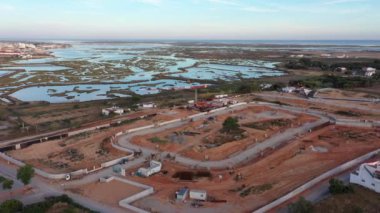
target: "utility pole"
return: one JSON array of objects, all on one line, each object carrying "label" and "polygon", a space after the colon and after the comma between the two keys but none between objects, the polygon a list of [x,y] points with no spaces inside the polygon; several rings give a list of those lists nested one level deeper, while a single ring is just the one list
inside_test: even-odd
[{"label": "utility pole", "polygon": [[198,90],[196,87],[195,92],[195,96],[194,103],[196,104],[198,101]]}]

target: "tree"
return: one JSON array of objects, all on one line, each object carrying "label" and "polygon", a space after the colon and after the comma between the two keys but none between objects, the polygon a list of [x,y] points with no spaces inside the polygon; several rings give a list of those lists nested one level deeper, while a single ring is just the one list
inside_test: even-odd
[{"label": "tree", "polygon": [[301,197],[297,202],[293,203],[288,206],[288,209],[290,213],[309,213],[313,211],[313,206],[311,202],[306,200],[304,197]]},{"label": "tree", "polygon": [[12,189],[14,182],[15,181],[7,179],[3,181],[2,187],[4,190],[8,190]]},{"label": "tree", "polygon": [[340,194],[349,193],[353,192],[353,190],[352,186],[343,184],[343,181],[336,179],[331,179],[329,182],[329,192],[334,195],[336,194]]},{"label": "tree", "polygon": [[253,83],[245,83],[241,85],[237,88],[236,89],[236,93],[243,94],[244,94],[260,91],[260,85],[255,82],[251,82]]},{"label": "tree", "polygon": [[229,117],[224,121],[223,126],[223,131],[226,132],[230,132],[234,131],[239,130],[240,125],[238,123],[238,119],[236,118]]},{"label": "tree", "polygon": [[19,168],[17,172],[17,179],[22,181],[25,184],[23,185],[28,185],[33,177],[34,175],[34,170],[32,166],[30,165],[26,165],[24,166]]},{"label": "tree", "polygon": [[3,202],[0,206],[0,212],[3,213],[12,213],[19,212],[23,209],[23,205],[20,201],[12,199],[13,200],[7,200]]},{"label": "tree", "polygon": [[1,183],[7,179],[2,176],[0,176],[0,183]]}]

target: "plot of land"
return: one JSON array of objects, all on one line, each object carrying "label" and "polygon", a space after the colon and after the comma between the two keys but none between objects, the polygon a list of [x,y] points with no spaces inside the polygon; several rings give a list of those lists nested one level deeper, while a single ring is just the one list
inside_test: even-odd
[{"label": "plot of land", "polygon": [[[154,109],[149,111],[145,110],[140,112],[134,113],[127,115],[131,118],[138,118],[141,116],[153,113],[158,113],[155,117],[140,120],[105,130],[86,133],[76,136],[57,141],[52,141],[33,145],[21,150],[15,150],[8,153],[9,154],[17,159],[30,164],[45,171],[55,173],[70,172],[86,168],[90,170],[94,168],[99,168],[102,163],[126,156],[130,154],[125,152],[120,151],[112,147],[108,139],[110,137],[118,132],[133,128],[149,125],[153,123],[166,121],[174,119],[176,116],[183,117],[193,114],[193,111],[176,109],[172,110],[159,110]],[[91,125],[97,125],[95,123]]]},{"label": "plot of land", "polygon": [[[179,188],[185,186],[192,188],[207,190],[209,195],[218,199],[226,200],[230,209],[223,204],[210,204],[219,212],[229,212],[233,211],[238,212],[250,211],[259,207],[273,200],[308,181],[333,168],[350,160],[374,150],[380,148],[380,133],[373,129],[352,128],[337,126],[329,126],[317,131],[316,131],[285,146],[277,150],[265,150],[264,156],[244,166],[227,171],[223,171],[211,170],[212,178],[196,178],[191,182],[179,182],[174,175],[180,171],[197,171],[192,168],[188,168],[175,164],[170,161],[165,161],[163,170],[168,173],[156,175],[147,179],[132,177],[131,178],[148,185],[153,183],[157,192],[154,196],[149,198],[158,200],[164,204],[169,205],[175,208],[180,208],[169,203],[167,199],[174,199],[174,193]],[[142,200],[137,202],[141,206],[150,206]],[[218,179],[221,174],[222,179]],[[134,168],[131,172],[138,168]]]},{"label": "plot of land", "polygon": [[[271,108],[258,106],[248,108],[230,113],[225,114],[190,123],[183,126],[158,133],[134,137],[132,142],[141,146],[147,147],[158,150],[175,152],[194,159],[203,160],[219,160],[224,159],[247,148],[255,143],[259,143],[274,134],[284,131],[289,128],[300,126],[307,122],[316,121],[315,117],[304,114],[297,114],[286,111],[273,109]],[[223,122],[228,117],[233,117],[237,118],[240,125],[240,130],[232,133],[221,132]]]},{"label": "plot of land", "polygon": [[101,163],[116,159],[128,155],[128,153],[122,152],[117,150],[111,146],[110,141],[102,139],[103,134],[99,133],[88,136],[84,135],[78,136],[73,138],[69,138],[62,141],[54,141],[36,144],[21,150],[10,151],[8,154],[17,159],[21,160],[45,171],[54,173],[71,172],[81,169],[87,168],[91,171],[94,167],[99,168]]},{"label": "plot of land", "polygon": [[144,189],[134,186],[117,180],[113,180],[107,183],[99,182],[92,183],[78,187],[80,188],[71,189],[69,190],[80,194],[98,202],[114,206],[118,206],[119,201],[140,192],[144,190]]},{"label": "plot of land", "polygon": [[361,92],[357,92],[347,91],[335,89],[322,89],[320,90],[319,91],[317,97],[328,98],[348,99],[353,99],[358,98],[356,99],[365,98],[376,98],[379,96],[370,95],[367,93]]},{"label": "plot of land", "polygon": [[379,104],[370,102],[344,101],[343,100],[337,101],[326,100],[320,99],[312,99],[310,102],[310,99],[300,99],[300,97],[294,94],[284,94],[280,95],[279,93],[267,92],[263,97],[255,98],[253,100],[262,100],[289,105],[301,107],[307,109],[314,109],[316,110],[330,113],[337,117],[353,119],[352,118],[359,119],[379,119],[380,117],[379,108]]}]

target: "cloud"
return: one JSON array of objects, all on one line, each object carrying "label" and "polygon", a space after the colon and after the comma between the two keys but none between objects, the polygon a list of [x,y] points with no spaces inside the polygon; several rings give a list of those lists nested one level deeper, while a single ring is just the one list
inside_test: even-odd
[{"label": "cloud", "polygon": [[242,10],[250,12],[263,13],[270,13],[277,12],[280,10],[273,8],[265,8],[253,6],[249,6],[247,7],[243,7]]},{"label": "cloud", "polygon": [[160,0],[133,0],[133,1],[142,3],[146,4],[155,5],[159,5],[164,1]]},{"label": "cloud", "polygon": [[366,2],[366,0],[331,0],[324,2],[324,4],[329,5],[337,4],[352,3]]},{"label": "cloud", "polygon": [[239,2],[235,0],[207,0],[210,2],[219,4],[232,5],[239,5]]},{"label": "cloud", "polygon": [[5,4],[1,5],[0,6],[0,12],[8,12],[16,10],[15,9],[15,7],[11,5]]}]

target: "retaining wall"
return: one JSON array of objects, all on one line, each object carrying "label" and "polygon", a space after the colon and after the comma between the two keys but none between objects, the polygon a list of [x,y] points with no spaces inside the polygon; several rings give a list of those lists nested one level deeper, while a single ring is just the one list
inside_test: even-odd
[{"label": "retaining wall", "polygon": [[131,133],[144,130],[147,129],[149,129],[155,127],[155,125],[149,125],[147,126],[142,127],[126,130],[125,133]]},{"label": "retaining wall", "polygon": [[132,154],[129,155],[124,157],[120,158],[107,162],[101,164],[101,168],[106,168],[112,166],[113,166],[120,163],[120,162],[124,160],[128,160],[132,159],[134,155],[132,151]]},{"label": "retaining wall", "polygon": [[[66,175],[69,174],[73,176],[77,176],[85,174],[87,174],[87,169],[84,169],[76,171],[70,173],[54,174],[48,173],[39,169],[35,168],[34,169],[36,174],[49,179],[54,179],[56,180],[65,179]],[[26,164],[9,156],[3,153],[0,153],[0,157],[7,161],[8,161],[20,167],[25,165]]]},{"label": "retaining wall", "polygon": [[80,134],[85,132],[92,131],[103,128],[106,128],[111,126],[110,122],[109,124],[100,125],[95,127],[91,127],[87,128],[74,131],[69,131],[68,134],[69,137],[72,136]]},{"label": "retaining wall", "polygon": [[125,208],[134,212],[143,213],[148,213],[148,212],[142,209],[140,209],[129,204],[136,201],[142,198],[150,195],[154,193],[154,188],[150,186],[146,185],[140,183],[125,179],[113,176],[111,177],[105,178],[101,178],[100,181],[105,182],[109,182],[113,180],[115,180],[123,182],[127,184],[131,185],[144,189],[143,191],[128,197],[118,202],[120,206]]}]

